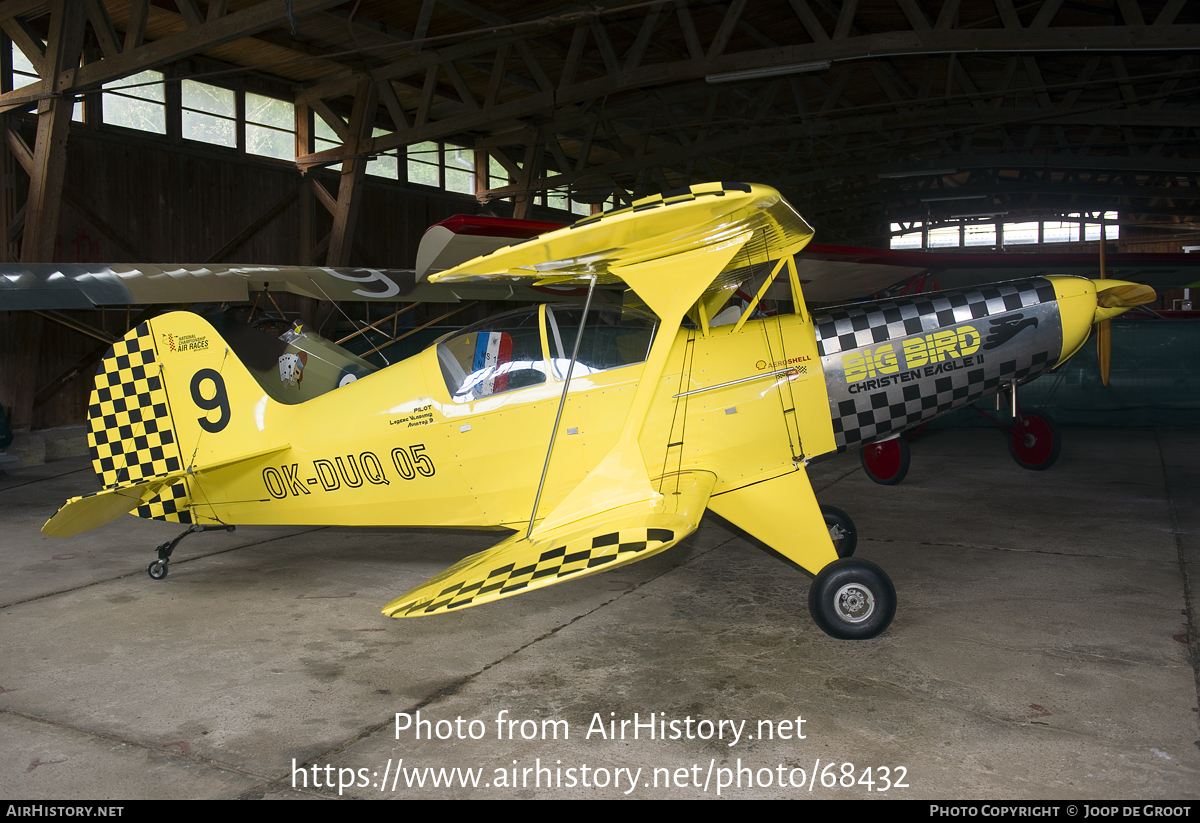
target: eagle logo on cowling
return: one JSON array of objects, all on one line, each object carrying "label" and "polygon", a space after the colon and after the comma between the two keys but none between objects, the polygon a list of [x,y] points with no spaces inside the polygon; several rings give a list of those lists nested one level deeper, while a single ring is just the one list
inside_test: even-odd
[{"label": "eagle logo on cowling", "polygon": [[991,326],[989,335],[985,339],[982,349],[989,350],[997,348],[1012,339],[1026,327],[1036,328],[1039,320],[1035,317],[1024,318],[1023,314],[1017,314],[1009,318],[993,319],[989,322]]}]

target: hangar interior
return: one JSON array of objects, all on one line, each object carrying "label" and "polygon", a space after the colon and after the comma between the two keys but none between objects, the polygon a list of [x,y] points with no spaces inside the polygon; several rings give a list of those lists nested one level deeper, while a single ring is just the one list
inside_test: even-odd
[{"label": "hangar interior", "polygon": [[[992,429],[933,429],[912,445],[914,471],[900,487],[871,485],[852,453],[812,469],[816,492],[856,517],[863,554],[892,568],[901,602],[895,626],[876,640],[841,644],[815,632],[803,612],[807,582],[716,521],[667,554],[622,570],[442,618],[384,622],[376,605],[494,541],[487,533],[254,527],[185,541],[171,579],[152,583],[139,566],[175,526],[115,522],[87,535],[54,541],[37,531],[64,499],[96,490],[82,435],[96,365],[111,345],[143,320],[192,302],[18,310],[0,304],[0,406],[17,441],[42,454],[0,477],[11,572],[0,598],[8,660],[0,669],[1,794],[12,797],[334,797],[348,793],[296,779],[295,764],[387,769],[401,756],[437,766],[604,762],[606,770],[670,768],[671,784],[637,785],[635,796],[714,797],[674,769],[746,763],[819,773],[827,763],[858,762],[853,785],[816,786],[815,797],[880,797],[861,767],[904,769],[909,778],[885,797],[1196,797],[1200,770],[1196,620],[1191,596],[1198,391],[1189,290],[1199,268],[1175,261],[1179,274],[1127,336],[1114,327],[1113,380],[1144,403],[1092,408],[1080,401],[1067,431],[1060,464],[1044,473],[1014,467]],[[747,181],[776,187],[830,246],[957,255],[1136,255],[1178,255],[1200,246],[1199,7],[1184,0],[606,0],[597,3],[442,0],[6,0],[0,2],[1,264],[241,264],[412,269],[426,227],[461,213],[564,224],[650,196],[709,181]],[[381,323],[413,345],[512,306],[498,301],[425,302],[409,310],[259,292],[246,302],[339,339],[364,323]],[[624,741],[586,732],[597,714],[772,720],[808,714],[814,739]],[[413,740],[389,733],[393,713],[487,719],[487,739]],[[414,787],[430,797],[622,796],[616,785],[533,787]],[[570,720],[570,742],[497,735],[496,713]],[[731,788],[732,796],[798,796],[777,783]],[[1095,386],[1091,360],[1062,385]],[[374,777],[348,794],[380,796]],[[926,276],[897,278],[894,294]]]}]

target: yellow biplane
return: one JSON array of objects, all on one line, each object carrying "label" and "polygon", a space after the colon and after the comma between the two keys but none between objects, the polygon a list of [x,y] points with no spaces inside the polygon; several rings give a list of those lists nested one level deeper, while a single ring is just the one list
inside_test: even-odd
[{"label": "yellow biplane", "polygon": [[[666,550],[693,532],[710,509],[815,577],[808,600],[813,618],[832,637],[873,638],[891,623],[896,605],[894,586],[879,566],[853,557],[843,514],[819,506],[804,468],[814,460],[885,438],[936,415],[1021,383],[1065,360],[1085,341],[1092,323],[1154,298],[1152,289],[1118,281],[1054,276],[809,312],[792,256],[809,242],[813,230],[774,189],[758,185],[709,183],[653,197],[489,253],[429,277],[431,285],[491,281],[588,287],[584,305],[547,304],[503,314],[446,336],[418,355],[296,404],[280,403],[238,359],[216,329],[194,314],[177,311],[142,323],[114,346],[100,366],[89,412],[89,442],[103,491],[67,502],[42,530],[49,535],[73,535],[126,513],[189,524],[190,531],[244,524],[486,527],[516,531],[497,545],[464,560],[383,607],[390,617],[422,616],[468,607],[634,562]],[[775,281],[790,284],[793,313],[763,316],[759,303]],[[180,536],[161,548],[149,574],[161,579]],[[621,305],[592,300],[597,288],[624,288]],[[730,300],[746,284],[755,284],[745,305]]]}]

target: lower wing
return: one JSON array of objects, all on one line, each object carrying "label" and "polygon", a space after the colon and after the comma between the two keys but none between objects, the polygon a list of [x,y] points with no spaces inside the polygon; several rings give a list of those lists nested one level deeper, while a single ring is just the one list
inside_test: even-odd
[{"label": "lower wing", "polygon": [[694,470],[664,479],[661,496],[655,501],[629,504],[536,533],[532,541],[519,532],[491,548],[467,558],[386,605],[382,613],[392,617],[424,616],[473,606],[632,563],[669,549],[697,528],[705,510],[716,479],[712,473]]}]

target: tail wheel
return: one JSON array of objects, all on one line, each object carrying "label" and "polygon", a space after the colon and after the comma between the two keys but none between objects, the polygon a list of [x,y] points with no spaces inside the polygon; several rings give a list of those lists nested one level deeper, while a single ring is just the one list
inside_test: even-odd
[{"label": "tail wheel", "polygon": [[890,626],[896,610],[896,596],[893,583],[883,570],[869,561],[852,559],[839,559],[825,566],[818,574],[810,589],[809,600],[810,612],[814,621],[826,634],[838,639],[861,640],[876,637]]},{"label": "tail wheel", "polygon": [[820,508],[836,552],[839,558],[847,558],[852,556],[856,548],[857,542],[857,531],[853,520],[843,511],[833,506],[821,505]]},{"label": "tail wheel", "polygon": [[861,463],[868,477],[876,483],[884,485],[895,485],[900,483],[905,477],[909,468],[910,458],[910,449],[907,439],[902,435],[891,439],[866,445],[861,451]]},{"label": "tail wheel", "polygon": [[1057,423],[1044,412],[1024,414],[1016,424],[1013,432],[1008,441],[1009,451],[1013,458],[1021,467],[1031,470],[1045,470],[1053,466],[1059,456],[1061,448],[1061,436]]}]

